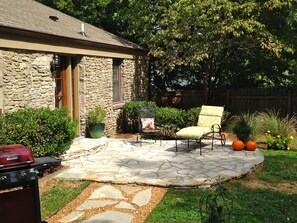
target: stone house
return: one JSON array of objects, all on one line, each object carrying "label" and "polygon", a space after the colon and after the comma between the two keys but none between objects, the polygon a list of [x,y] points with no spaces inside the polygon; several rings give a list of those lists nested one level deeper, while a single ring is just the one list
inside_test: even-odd
[{"label": "stone house", "polygon": [[117,119],[124,103],[133,100],[146,100],[148,96],[148,68],[147,51],[141,47],[117,36],[48,7],[32,0],[0,0],[0,105],[1,113],[11,112],[24,107],[48,107],[52,108],[59,107],[66,107],[69,115],[73,119],[79,120],[78,135],[85,135],[87,112],[99,104],[107,110],[106,130],[104,134],[109,135],[116,133]]}]

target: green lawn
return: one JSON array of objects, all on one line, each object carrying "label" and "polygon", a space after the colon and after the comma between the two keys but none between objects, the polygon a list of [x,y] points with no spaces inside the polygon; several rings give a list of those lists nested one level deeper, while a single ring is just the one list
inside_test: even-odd
[{"label": "green lawn", "polygon": [[282,151],[266,150],[262,150],[265,156],[265,167],[264,171],[260,172],[258,175],[259,179],[267,182],[270,183],[276,184],[286,182],[290,183],[291,182],[297,182],[297,151]]},{"label": "green lawn", "polygon": [[53,188],[50,189],[41,194],[41,211],[42,219],[46,219],[55,213],[80,194],[84,188],[85,189],[89,184],[90,183],[87,181],[70,181],[60,180],[56,182],[55,181]]},{"label": "green lawn", "polygon": [[[238,223],[268,223],[297,222],[297,151],[269,151],[263,150],[265,157],[264,167],[262,171],[253,175],[247,176],[239,180],[224,183],[224,186],[227,187],[234,197],[234,205],[231,222]],[[181,223],[185,222],[189,223],[200,222],[199,207],[199,201],[203,191],[202,189],[190,190],[180,190],[170,189],[164,197],[162,201],[152,212],[147,219],[145,223]],[[248,187],[249,183],[254,183],[255,187]],[[287,190],[290,186],[292,190]]]}]

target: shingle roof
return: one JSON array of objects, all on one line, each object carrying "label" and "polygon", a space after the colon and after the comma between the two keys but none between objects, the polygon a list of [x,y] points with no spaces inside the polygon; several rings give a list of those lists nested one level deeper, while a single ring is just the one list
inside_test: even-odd
[{"label": "shingle roof", "polygon": [[[143,49],[140,46],[126,40],[108,32],[89,24],[83,22],[77,19],[67,15],[57,10],[53,9],[33,0],[0,0],[0,26],[3,26],[17,29],[21,29],[35,32],[63,37],[82,40],[115,46],[123,47],[131,49]],[[82,24],[83,23],[86,36],[84,36],[80,33]],[[58,21],[53,21],[49,16],[54,16],[58,17]]]}]

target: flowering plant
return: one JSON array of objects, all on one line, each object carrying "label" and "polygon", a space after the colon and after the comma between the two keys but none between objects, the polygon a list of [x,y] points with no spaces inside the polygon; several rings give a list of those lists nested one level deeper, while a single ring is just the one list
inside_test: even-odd
[{"label": "flowering plant", "polygon": [[266,137],[267,149],[278,150],[290,150],[289,143],[293,140],[293,136],[285,137],[278,134],[272,134],[270,130],[269,129],[266,133]]}]

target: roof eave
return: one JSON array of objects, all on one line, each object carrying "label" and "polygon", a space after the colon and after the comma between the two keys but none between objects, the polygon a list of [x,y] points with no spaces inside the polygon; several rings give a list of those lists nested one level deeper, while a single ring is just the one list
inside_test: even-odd
[{"label": "roof eave", "polygon": [[74,44],[82,44],[82,45],[98,47],[102,49],[110,50],[114,51],[123,52],[139,55],[146,55],[148,54],[148,50],[140,47],[139,48],[133,47],[127,47],[110,44],[102,43],[93,41],[67,37],[56,35],[40,32],[33,31],[24,29],[6,26],[0,25],[0,32],[4,32],[13,34],[18,35],[22,35],[26,36],[35,37],[38,39],[54,41],[70,41]]}]

